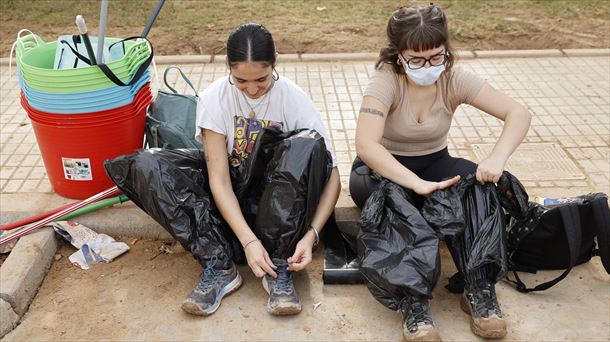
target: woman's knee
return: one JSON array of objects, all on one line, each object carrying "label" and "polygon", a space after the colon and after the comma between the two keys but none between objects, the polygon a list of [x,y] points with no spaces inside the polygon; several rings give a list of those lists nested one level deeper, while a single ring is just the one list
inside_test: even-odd
[{"label": "woman's knee", "polygon": [[371,169],[363,163],[358,163],[354,162],[354,166],[350,174],[349,184],[349,188],[352,199],[359,208],[363,207],[365,202],[377,187],[378,183],[372,179],[370,175]]}]

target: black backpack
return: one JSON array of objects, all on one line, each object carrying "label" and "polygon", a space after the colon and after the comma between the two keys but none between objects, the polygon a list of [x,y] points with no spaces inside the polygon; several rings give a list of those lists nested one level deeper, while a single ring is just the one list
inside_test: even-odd
[{"label": "black backpack", "polygon": [[[610,212],[607,195],[602,193],[593,193],[566,199],[555,205],[543,205],[533,202],[529,202],[528,197],[519,181],[513,176],[506,172],[498,184],[498,194],[504,208],[508,211],[507,240],[509,267],[513,272],[515,280],[507,279],[514,284],[520,292],[540,291],[548,289],[566,277],[573,266],[587,262],[594,256],[599,255],[606,271],[610,274]],[[538,270],[554,270],[557,269],[566,269],[559,277],[531,288],[527,287],[518,276],[518,271],[522,271],[534,273]]]}]

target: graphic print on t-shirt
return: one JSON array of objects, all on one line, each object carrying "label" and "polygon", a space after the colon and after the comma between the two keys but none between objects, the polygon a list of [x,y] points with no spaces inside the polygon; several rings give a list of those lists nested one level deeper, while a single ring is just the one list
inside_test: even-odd
[{"label": "graphic print on t-shirt", "polygon": [[281,130],[283,125],[279,122],[268,120],[252,119],[241,116],[234,116],[234,142],[231,156],[229,157],[231,166],[235,167],[240,165],[249,155],[252,151],[255,143],[262,129],[266,127],[274,127]]}]

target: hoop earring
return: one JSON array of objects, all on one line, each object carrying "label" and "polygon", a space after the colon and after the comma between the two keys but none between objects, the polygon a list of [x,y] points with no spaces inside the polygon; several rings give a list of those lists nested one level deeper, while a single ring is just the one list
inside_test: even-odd
[{"label": "hoop earring", "polygon": [[276,81],[279,79],[279,74],[275,68],[273,66],[272,74],[272,78],[275,82]]},{"label": "hoop earring", "polygon": [[228,82],[230,85],[234,85],[234,82],[232,80],[232,73],[230,69],[228,80]]}]

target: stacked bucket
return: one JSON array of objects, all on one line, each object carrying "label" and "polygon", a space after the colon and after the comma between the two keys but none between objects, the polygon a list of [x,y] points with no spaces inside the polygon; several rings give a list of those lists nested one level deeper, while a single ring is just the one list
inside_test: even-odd
[{"label": "stacked bucket", "polygon": [[[83,200],[115,185],[104,172],[103,161],[125,154],[129,154],[142,147],[147,108],[152,100],[150,85],[150,73],[148,69],[130,86],[118,86],[107,78],[98,66],[89,66],[72,69],[53,69],[55,54],[58,42],[45,42],[38,36],[31,34],[18,39],[16,43],[17,68],[21,90],[21,103],[31,120],[33,128],[49,179],[55,192],[65,197]],[[122,82],[129,83],[140,66],[149,59],[151,53],[147,41],[122,41],[125,53],[122,58],[105,63]],[[107,38],[110,43],[119,39]]]}]

